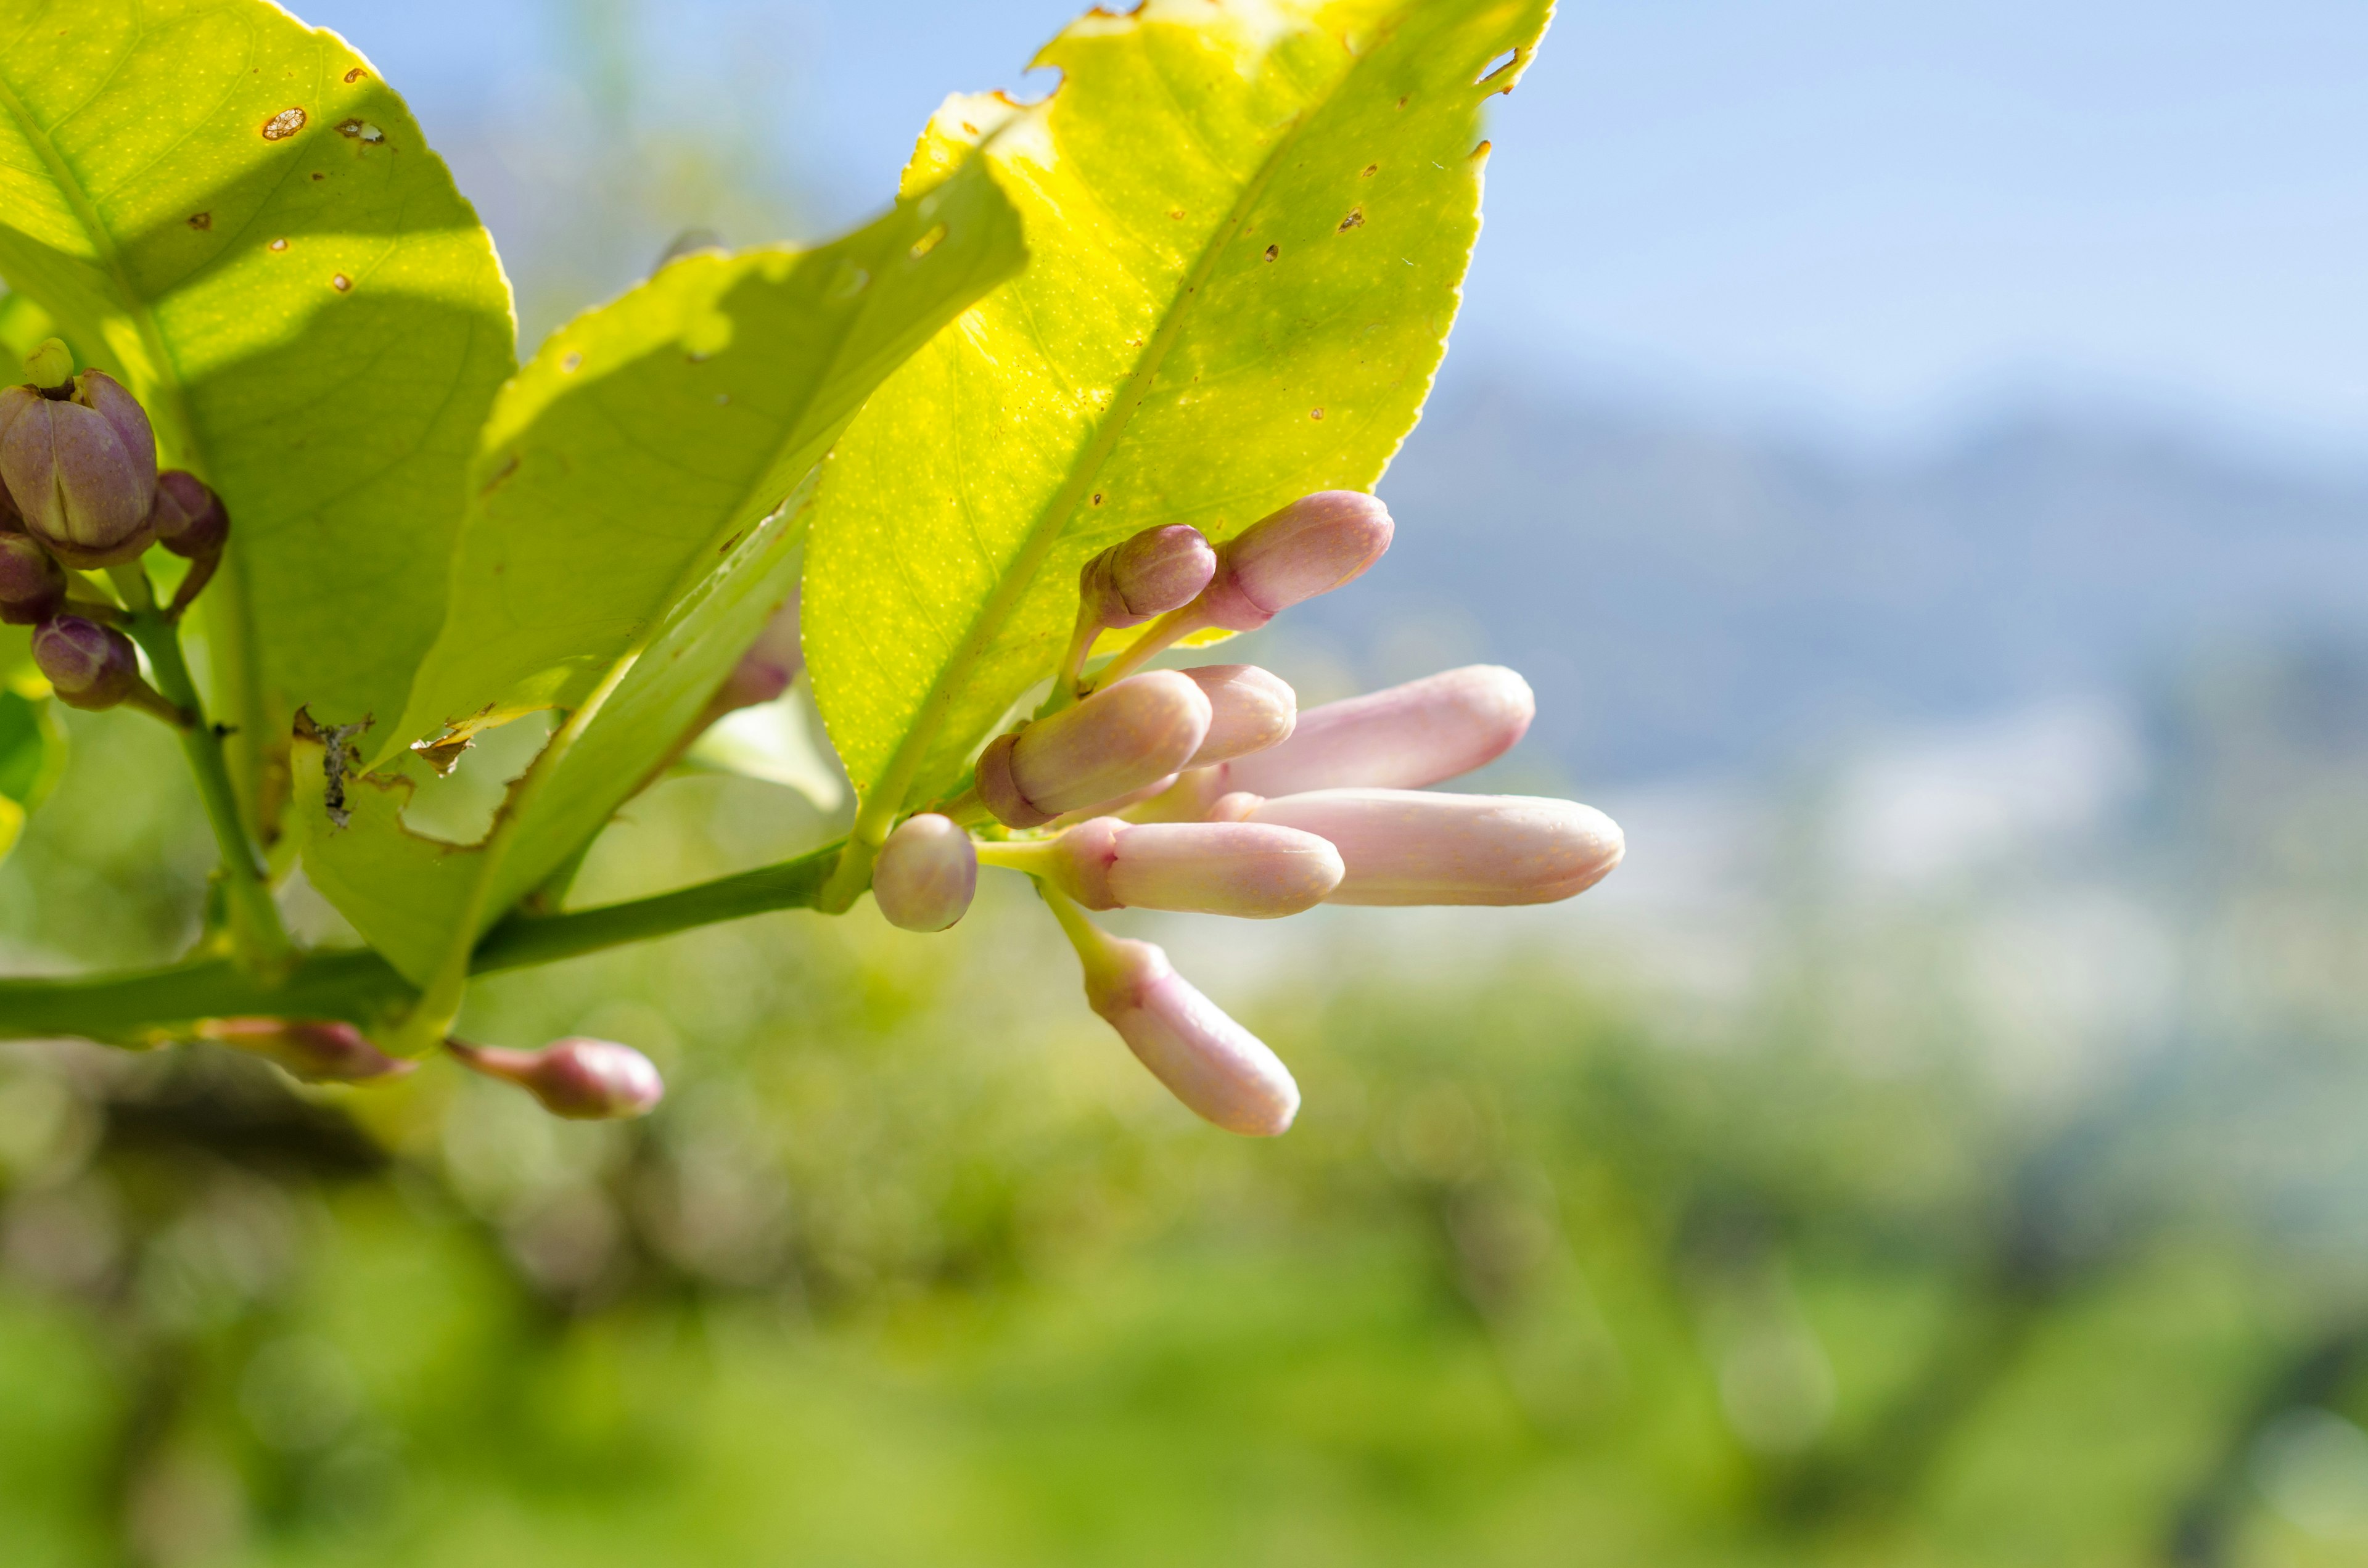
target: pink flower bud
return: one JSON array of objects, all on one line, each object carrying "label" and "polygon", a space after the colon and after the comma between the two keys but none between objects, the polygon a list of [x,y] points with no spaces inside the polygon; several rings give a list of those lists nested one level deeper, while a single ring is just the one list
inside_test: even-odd
[{"label": "pink flower bud", "polygon": [[51,686],[59,700],[73,708],[96,710],[113,707],[124,700],[141,682],[133,643],[120,631],[77,616],[56,615],[37,628],[30,642],[34,663]]},{"label": "pink flower bud", "polygon": [[1377,789],[1338,789],[1282,797],[1258,805],[1248,820],[1316,834],[1338,847],[1347,872],[1327,903],[1368,905],[1538,903],[1567,899],[1597,882],[1618,864],[1625,849],[1621,829],[1603,813],[1574,801],[1530,797],[1478,796]]},{"label": "pink flower bud", "polygon": [[0,622],[15,625],[37,625],[55,614],[64,602],[67,579],[62,566],[36,541],[22,533],[0,533]]},{"label": "pink flower bud", "polygon": [[158,473],[154,500],[151,533],[170,552],[190,560],[217,553],[226,541],[231,521],[219,495],[190,472],[175,469]]},{"label": "pink flower bud", "polygon": [[1187,766],[1202,768],[1247,754],[1264,752],[1292,736],[1297,717],[1296,697],[1292,687],[1273,674],[1253,665],[1230,665],[1189,668],[1180,672],[1199,685],[1211,702],[1212,716],[1208,734]]},{"label": "pink flower bud", "polygon": [[1098,691],[1078,704],[991,742],[976,766],[976,789],[981,801],[1006,824],[1016,827],[1037,827],[1064,813],[1115,799],[1177,770],[1201,747],[1213,717],[1210,701],[1198,686],[1183,675],[1163,671],[1132,677]]},{"label": "pink flower bud", "polygon": [[1344,874],[1343,858],[1331,844],[1311,834],[1252,823],[1133,824],[1106,816],[1087,823],[1048,843],[989,846],[987,858],[1044,876],[1078,903],[1093,910],[1130,907],[1263,918],[1288,916],[1312,907],[1338,887]]},{"label": "pink flower bud", "polygon": [[1361,574],[1387,550],[1394,533],[1394,522],[1379,499],[1362,493],[1338,491],[1312,494],[1259,520],[1220,549],[1218,569],[1200,601],[1201,624],[1243,631],[1260,628],[1283,609],[1342,585]]},{"label": "pink flower bud", "polygon": [[83,372],[70,400],[54,400],[28,386],[0,390],[0,476],[22,514],[26,528],[72,567],[98,567],[133,559],[150,543],[148,526],[154,506],[156,474],[154,439],[145,414],[129,393],[101,371]]},{"label": "pink flower bud", "polygon": [[799,601],[794,595],[776,611],[712,699],[706,718],[709,722],[725,713],[777,699],[792,683],[803,666]]},{"label": "pink flower bud", "polygon": [[233,1017],[202,1021],[195,1030],[199,1038],[269,1060],[300,1079],[309,1082],[359,1082],[408,1074],[416,1063],[381,1053],[354,1026],[340,1021],[285,1019],[274,1017]]},{"label": "pink flower bud", "polygon": [[1081,612],[1101,628],[1122,628],[1136,625],[1189,603],[1207,585],[1216,568],[1216,554],[1203,535],[1190,525],[1172,525],[1144,530],[1094,557],[1080,572]]},{"label": "pink flower bud", "polygon": [[1269,750],[1234,761],[1224,775],[1224,787],[1272,797],[1349,787],[1413,789],[1447,779],[1479,767],[1509,749],[1525,733],[1536,712],[1532,690],[1519,674],[1500,666],[1474,665],[1305,711],[1288,739]]},{"label": "pink flower bud", "polygon": [[664,1085],[655,1068],[643,1054],[626,1045],[575,1036],[532,1051],[448,1042],[448,1049],[471,1070],[525,1087],[552,1113],[571,1119],[606,1119],[639,1117],[651,1111],[664,1096]]},{"label": "pink flower bud", "polygon": [[1264,1043],[1222,1011],[1174,971],[1162,949],[1151,943],[1102,937],[1094,949],[1085,953],[1088,1005],[1113,1026],[1139,1060],[1189,1108],[1224,1130],[1250,1136],[1274,1136],[1289,1130],[1300,1104],[1300,1093],[1287,1068]]},{"label": "pink flower bud", "polygon": [[947,816],[925,812],[908,819],[890,833],[874,865],[872,889],[878,907],[889,923],[907,931],[932,932],[944,930],[960,921],[973,898],[978,858],[968,835]]}]

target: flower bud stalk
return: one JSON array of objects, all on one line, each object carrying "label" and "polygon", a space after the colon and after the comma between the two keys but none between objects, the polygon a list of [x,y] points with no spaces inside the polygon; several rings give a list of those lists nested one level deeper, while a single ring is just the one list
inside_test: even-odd
[{"label": "flower bud stalk", "polygon": [[202,1020],[194,1030],[199,1038],[268,1060],[300,1079],[312,1083],[360,1083],[409,1074],[417,1063],[381,1052],[351,1024],[332,1020],[287,1019],[275,1017],[233,1017]]}]

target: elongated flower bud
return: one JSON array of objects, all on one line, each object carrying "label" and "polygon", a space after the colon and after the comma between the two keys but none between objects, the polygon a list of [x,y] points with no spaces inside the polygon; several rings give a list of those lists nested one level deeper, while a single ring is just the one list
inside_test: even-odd
[{"label": "elongated flower bud", "polygon": [[710,701],[708,717],[710,722],[726,712],[775,700],[791,686],[803,667],[799,600],[794,595],[775,612]]},{"label": "elongated flower bud", "polygon": [[156,466],[154,433],[138,402],[105,373],[90,369],[77,378],[70,400],[55,400],[28,386],[0,390],[0,475],[23,515],[25,528],[72,567],[99,567],[133,559],[150,543],[149,523],[154,508]]},{"label": "elongated flower bud", "polygon": [[874,865],[872,887],[875,900],[885,919],[903,929],[919,932],[942,931],[958,922],[970,905],[975,891],[977,858],[968,835],[947,816],[925,812],[908,819],[890,833]]},{"label": "elongated flower bud", "polygon": [[1183,636],[1208,630],[1252,631],[1264,626],[1280,611],[1355,579],[1388,549],[1395,524],[1380,500],[1362,493],[1338,491],[1311,494],[1267,516],[1217,549],[1217,567],[1207,586],[1191,602],[1164,616],[1111,662],[1099,677],[1106,683],[1121,677]]},{"label": "elongated flower bud", "polygon": [[1305,711],[1289,739],[1269,750],[1235,760],[1225,774],[1224,786],[1272,797],[1349,787],[1413,789],[1454,778],[1496,759],[1522,737],[1535,714],[1535,699],[1526,680],[1503,666],[1474,665]]},{"label": "elongated flower bud", "polygon": [[1198,686],[1183,675],[1164,670],[1120,681],[1081,702],[992,742],[977,763],[976,786],[979,797],[999,820],[1013,827],[1037,827],[1067,812],[1110,801],[1177,770],[1201,746],[1212,719],[1210,701]]},{"label": "elongated flower bud", "polygon": [[1379,499],[1358,492],[1334,491],[1306,495],[1258,522],[1221,548],[1217,571],[1201,598],[1201,624],[1238,631],[1257,630],[1283,609],[1342,585],[1361,574],[1387,550],[1394,534],[1394,522]]},{"label": "elongated flower bud", "polygon": [[1177,973],[1162,949],[1150,943],[1110,937],[1079,920],[1085,934],[1071,928],[1085,964],[1087,1000],[1095,1011],[1110,1023],[1139,1060],[1190,1109],[1224,1130],[1249,1136],[1275,1136],[1288,1130],[1300,1105],[1300,1091],[1288,1070],[1268,1047]]},{"label": "elongated flower bud", "polygon": [[1043,876],[1077,903],[1094,910],[1130,907],[1260,918],[1284,917],[1312,907],[1338,887],[1345,872],[1341,856],[1329,843],[1311,834],[1252,823],[1133,824],[1105,816],[1094,819],[1049,842],[985,846],[983,859]]},{"label": "elongated flower bud", "polygon": [[606,1119],[639,1117],[652,1111],[664,1095],[664,1085],[655,1068],[643,1053],[623,1044],[575,1036],[535,1051],[473,1046],[448,1040],[448,1049],[471,1070],[524,1087],[552,1113],[571,1119]]},{"label": "elongated flower bud", "polygon": [[1144,530],[1094,557],[1080,572],[1081,604],[1099,628],[1115,629],[1133,626],[1190,603],[1208,584],[1216,569],[1217,555],[1202,533],[1188,525],[1172,525]]},{"label": "elongated flower bud", "polygon": [[1297,699],[1292,687],[1279,677],[1255,665],[1229,665],[1188,668],[1180,672],[1199,685],[1211,702],[1212,718],[1207,736],[1188,765],[1191,767],[1204,767],[1253,753],[1261,753],[1286,741],[1292,734],[1297,718]]},{"label": "elongated flower bud", "polygon": [[77,616],[56,615],[37,628],[30,642],[34,663],[51,686],[59,700],[73,708],[94,710],[110,708],[123,701],[141,684],[134,645],[121,631]]},{"label": "elongated flower bud", "polygon": [[1602,812],[1573,801],[1531,797],[1463,795],[1395,790],[1342,789],[1268,799],[1250,812],[1250,822],[1293,827],[1318,835],[1338,847],[1347,872],[1327,903],[1375,905],[1541,903],[1569,898],[1596,883],[1618,864],[1625,849],[1621,829]]},{"label": "elongated flower bud", "polygon": [[288,1019],[273,1017],[232,1017],[202,1021],[195,1030],[199,1038],[269,1060],[304,1082],[356,1083],[408,1074],[416,1063],[387,1055],[377,1049],[354,1026],[340,1021]]},{"label": "elongated flower bud", "polygon": [[173,469],[158,473],[154,500],[151,530],[156,541],[168,551],[189,560],[219,553],[227,539],[231,520],[218,494],[190,472]]},{"label": "elongated flower bud", "polygon": [[64,603],[67,579],[62,566],[36,541],[22,533],[0,533],[0,621],[14,625],[36,625],[55,614]]}]

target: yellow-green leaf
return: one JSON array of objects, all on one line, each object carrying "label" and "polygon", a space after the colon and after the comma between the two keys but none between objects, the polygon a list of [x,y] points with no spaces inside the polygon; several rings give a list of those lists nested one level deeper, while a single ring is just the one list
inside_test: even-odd
[{"label": "yellow-green leaf", "polygon": [[905,178],[921,188],[977,142],[1030,233],[1030,269],[971,312],[881,390],[825,467],[805,577],[805,641],[817,699],[864,805],[858,833],[876,843],[900,806],[953,785],[997,718],[1053,668],[1075,613],[1075,575],[1087,556],[1143,528],[1187,522],[1221,540],[1304,492],[1372,486],[1416,419],[1443,347],[1478,222],[1481,104],[1512,85],[1549,18],[1550,0],[1154,0],[1124,17],[1095,12],[1070,27],[1038,59],[1064,73],[1057,92],[1030,108],[994,96],[951,98],[931,121]]}]

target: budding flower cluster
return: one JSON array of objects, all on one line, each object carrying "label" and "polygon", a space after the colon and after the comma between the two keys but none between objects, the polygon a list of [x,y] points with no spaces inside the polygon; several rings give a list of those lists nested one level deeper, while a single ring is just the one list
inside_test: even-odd
[{"label": "budding flower cluster", "polygon": [[[876,860],[873,889],[884,916],[907,930],[943,930],[969,906],[978,863],[1023,871],[1035,879],[1083,961],[1089,1004],[1187,1107],[1230,1131],[1268,1135],[1288,1128],[1300,1100],[1289,1073],[1272,1052],[1180,977],[1156,946],[1109,937],[1084,912],[1132,908],[1273,919],[1318,904],[1529,904],[1568,899],[1616,867],[1625,847],[1619,827],[1595,809],[1558,799],[1440,793],[1426,789],[1491,763],[1522,738],[1535,714],[1534,693],[1515,671],[1471,665],[1302,713],[1289,684],[1251,665],[1136,673],[1144,659],[1196,631],[1256,630],[1286,608],[1355,579],[1388,548],[1394,524],[1378,500],[1352,493],[1320,493],[1283,507],[1212,550],[1198,530],[1175,525],[1148,530],[1096,556],[1081,572],[1077,626],[1061,676],[1064,689],[1087,694],[991,741],[979,758],[970,793],[898,826]],[[1089,684],[1085,667],[1100,632],[1153,622]],[[1003,829],[974,845],[959,824],[992,818]]]},{"label": "budding flower cluster", "polygon": [[188,718],[144,685],[131,641],[112,623],[112,610],[93,603],[69,614],[70,570],[122,566],[155,542],[192,561],[167,616],[177,617],[213,574],[228,535],[230,520],[219,496],[191,473],[158,470],[154,434],[144,411],[130,392],[101,370],[73,373],[71,355],[62,341],[51,338],[25,358],[29,383],[0,389],[0,622],[36,627],[31,644],[34,661],[61,700],[78,709],[102,709],[131,701],[178,724]]}]

